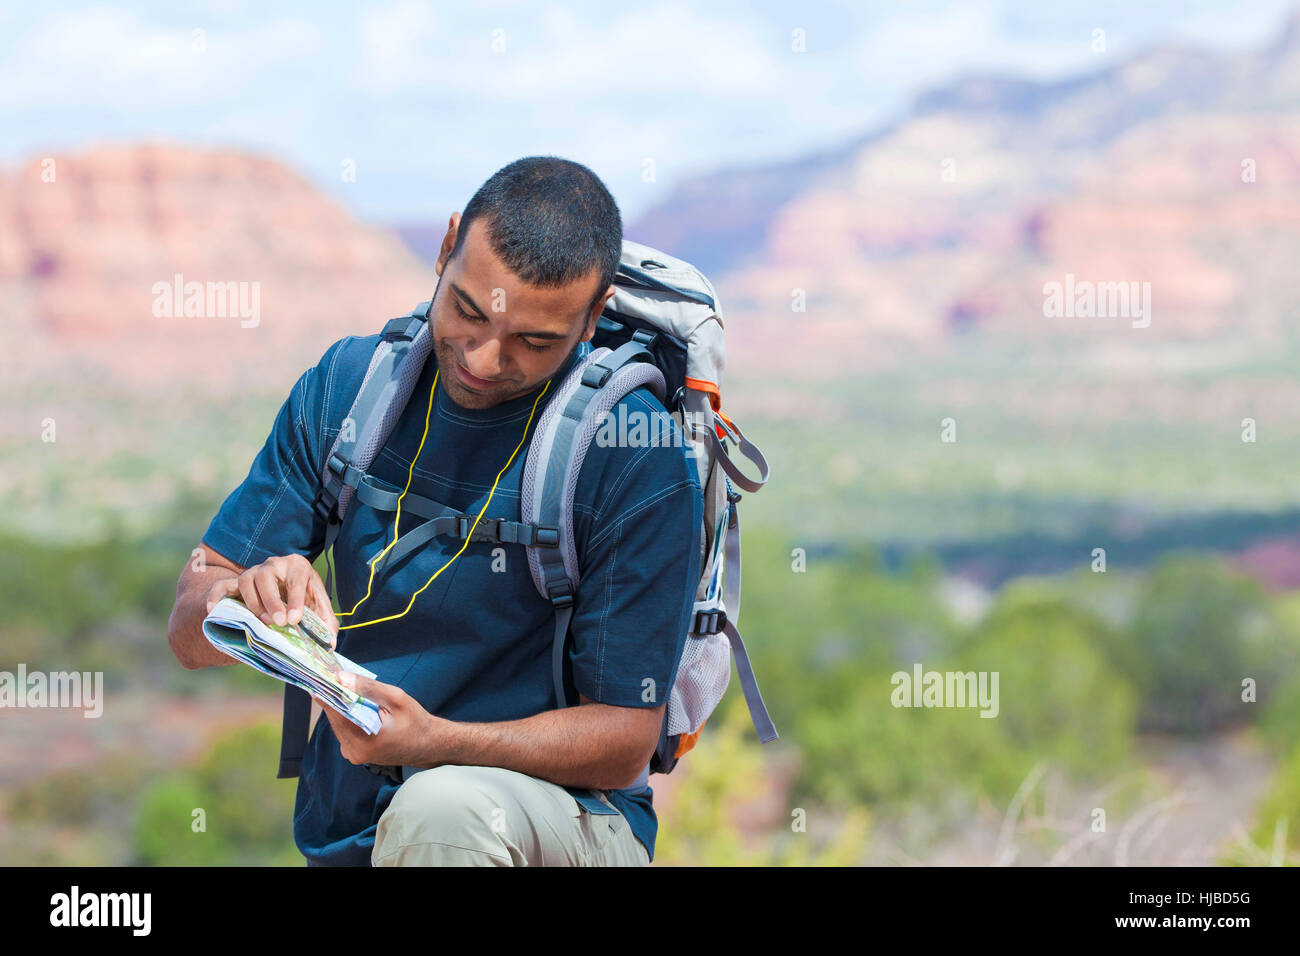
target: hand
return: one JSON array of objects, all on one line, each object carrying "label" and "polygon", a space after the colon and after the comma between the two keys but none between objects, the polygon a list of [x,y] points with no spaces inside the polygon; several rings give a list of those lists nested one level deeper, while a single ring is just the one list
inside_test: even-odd
[{"label": "hand", "polygon": [[248,568],[236,577],[223,579],[212,586],[205,599],[209,614],[221,598],[238,596],[263,623],[282,626],[296,624],[301,620],[304,605],[310,607],[328,625],[331,647],[336,646],[339,626],[322,579],[306,558],[296,555],[270,557],[260,564]]},{"label": "hand", "polygon": [[399,687],[345,672],[340,679],[357,693],[378,704],[382,725],[378,734],[370,735],[328,706],[323,710],[339,742],[342,756],[354,765],[367,764],[430,767],[443,763],[441,756],[451,722],[431,714]]}]

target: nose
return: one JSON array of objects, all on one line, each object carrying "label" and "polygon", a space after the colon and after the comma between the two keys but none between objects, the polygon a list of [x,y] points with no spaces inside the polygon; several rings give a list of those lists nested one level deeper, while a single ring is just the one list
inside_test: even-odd
[{"label": "nose", "polygon": [[500,357],[500,344],[498,338],[492,338],[478,346],[471,344],[465,350],[465,365],[469,372],[477,378],[488,380],[496,380],[501,376]]}]

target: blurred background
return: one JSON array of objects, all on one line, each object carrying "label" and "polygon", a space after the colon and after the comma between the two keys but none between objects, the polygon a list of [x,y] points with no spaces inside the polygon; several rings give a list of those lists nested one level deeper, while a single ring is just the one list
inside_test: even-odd
[{"label": "blurred background", "polygon": [[[450,217],[495,170],[522,155],[555,154],[589,165],[619,199],[627,236],[693,262],[718,285],[729,339],[723,407],[768,454],[774,478],[743,501],[746,580],[741,624],[781,740],[759,747],[737,686],[674,774],[652,778],[661,825],[656,865],[753,863],[1238,865],[1300,862],[1300,333],[1300,8],[1292,2],[988,2],[679,4],[276,4],[7,5],[0,23],[0,671],[103,671],[107,698],[99,720],[61,709],[0,709],[0,863],[302,863],[290,839],[294,782],[275,780],[280,686],[244,667],[185,672],[167,649],[166,624],[177,576],[223,497],[243,478],[292,382],[339,336],[370,333],[434,291],[432,258]],[[892,706],[892,673],[924,669],[999,672],[1000,714]],[[260,318],[155,316],[155,283],[256,282]],[[1149,312],[1090,317],[1049,307],[1050,283],[1150,283]],[[206,832],[192,832],[194,807],[206,808]]]}]

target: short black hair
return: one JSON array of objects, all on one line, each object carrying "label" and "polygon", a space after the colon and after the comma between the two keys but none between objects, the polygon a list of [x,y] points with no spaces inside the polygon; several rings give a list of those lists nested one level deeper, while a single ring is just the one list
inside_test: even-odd
[{"label": "short black hair", "polygon": [[591,170],[581,164],[555,156],[522,157],[499,170],[478,189],[463,212],[449,261],[457,255],[472,223],[482,218],[492,250],[512,273],[528,284],[553,289],[588,276],[594,268],[599,270],[600,282],[587,310],[595,306],[615,277],[622,250],[622,221],[616,201],[600,179]]}]

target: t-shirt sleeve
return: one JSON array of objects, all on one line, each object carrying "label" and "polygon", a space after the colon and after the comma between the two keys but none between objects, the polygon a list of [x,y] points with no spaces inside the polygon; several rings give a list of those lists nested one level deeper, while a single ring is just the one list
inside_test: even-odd
[{"label": "t-shirt sleeve", "polygon": [[576,690],[593,701],[620,706],[655,707],[665,703],[683,651],[701,570],[700,536],[703,519],[703,502],[694,462],[687,449],[662,443],[638,449],[607,471],[587,547],[581,558],[582,571],[571,624],[573,677]]},{"label": "t-shirt sleeve", "polygon": [[312,510],[319,483],[319,466],[323,453],[326,382],[330,380],[341,348],[348,340],[336,341],[318,363],[300,376],[278,413],[267,440],[255,458],[245,479],[225,500],[202,537],[203,543],[237,564],[248,568],[276,555],[300,554],[314,560],[324,546],[325,524]]}]

